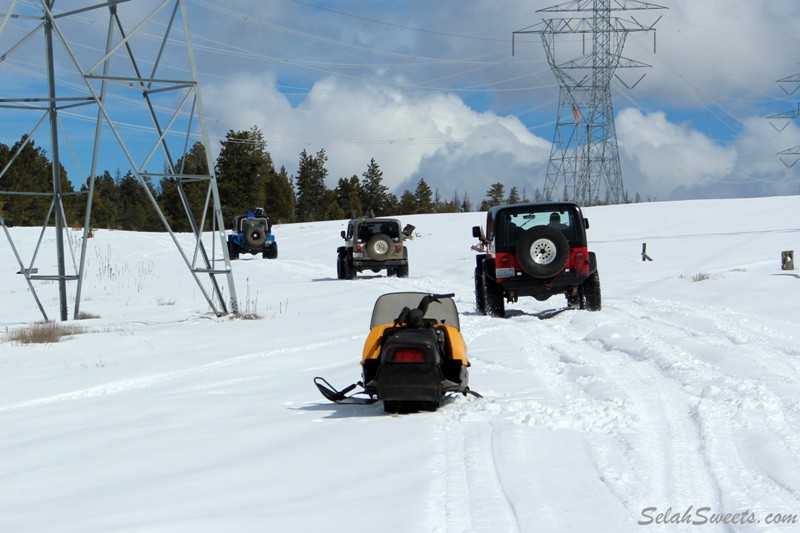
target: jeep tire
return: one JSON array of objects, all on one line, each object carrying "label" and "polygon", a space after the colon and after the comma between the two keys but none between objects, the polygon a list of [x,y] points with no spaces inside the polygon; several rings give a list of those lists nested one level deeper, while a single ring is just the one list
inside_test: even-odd
[{"label": "jeep tire", "polygon": [[353,263],[352,255],[346,254],[342,258],[342,279],[352,280],[356,278],[357,271]]},{"label": "jeep tire", "polygon": [[404,264],[399,266],[395,268],[395,273],[398,278],[404,278],[408,277],[409,273],[409,267],[408,262]]},{"label": "jeep tire", "polygon": [[591,311],[600,311],[602,307],[601,296],[601,291],[598,271],[596,269],[586,280],[582,285],[580,290],[581,290],[584,309]]},{"label": "jeep tire", "polygon": [[377,260],[381,260],[387,257],[391,252],[394,245],[391,238],[382,233],[378,233],[370,238],[366,246],[366,254],[372,259]]},{"label": "jeep tire", "polygon": [[403,250],[403,263],[395,268],[395,273],[398,278],[407,278],[409,274],[408,253],[407,249],[404,245]]},{"label": "jeep tire", "polygon": [[541,279],[549,278],[558,274],[565,266],[569,257],[569,244],[563,233],[558,229],[547,226],[536,226],[524,232],[517,242],[516,251],[517,259],[523,271],[534,278]]},{"label": "jeep tire", "polygon": [[239,259],[239,249],[238,247],[235,243],[229,242],[228,243],[229,258],[232,260],[236,260]]},{"label": "jeep tire", "polygon": [[245,235],[245,240],[248,246],[254,248],[258,248],[262,247],[265,241],[265,235],[264,231],[260,228],[255,227],[248,230]]},{"label": "jeep tire", "polygon": [[277,243],[273,243],[273,244],[266,248],[262,252],[262,258],[267,259],[277,259],[278,255],[278,248]]},{"label": "jeep tire", "polygon": [[483,297],[485,309],[484,314],[494,317],[505,317],[505,310],[504,291],[501,285],[489,275],[488,269],[484,265],[483,279],[482,283],[483,287]]},{"label": "jeep tire", "polygon": [[476,311],[481,314],[486,314],[484,286],[483,273],[482,268],[476,266],[474,273],[474,290],[476,305]]}]

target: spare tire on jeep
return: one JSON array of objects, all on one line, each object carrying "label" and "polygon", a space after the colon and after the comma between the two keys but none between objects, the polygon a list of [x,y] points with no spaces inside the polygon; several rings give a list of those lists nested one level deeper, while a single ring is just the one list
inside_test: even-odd
[{"label": "spare tire on jeep", "polygon": [[252,247],[259,247],[263,245],[265,241],[265,233],[261,228],[257,227],[250,227],[245,236],[245,240],[248,245]]},{"label": "spare tire on jeep", "polygon": [[523,271],[534,278],[547,278],[555,276],[564,268],[569,258],[570,249],[569,244],[564,234],[559,230],[553,227],[540,225],[525,231],[517,242],[516,251],[517,259]]},{"label": "spare tire on jeep", "polygon": [[371,237],[367,244],[366,249],[367,255],[373,259],[379,260],[384,258],[391,252],[393,245],[392,239],[384,233],[377,233]]}]

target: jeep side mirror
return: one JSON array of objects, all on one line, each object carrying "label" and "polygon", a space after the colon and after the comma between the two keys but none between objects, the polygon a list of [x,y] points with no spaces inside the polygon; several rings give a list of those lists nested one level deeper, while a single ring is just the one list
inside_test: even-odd
[{"label": "jeep side mirror", "polygon": [[410,238],[412,237],[415,226],[408,224],[403,228],[402,233],[406,238]]},{"label": "jeep side mirror", "polygon": [[345,230],[342,230],[340,234],[342,238],[346,240],[346,234]]},{"label": "jeep side mirror", "polygon": [[474,226],[472,229],[472,236],[479,239],[482,242],[486,240],[485,235],[481,226]]},{"label": "jeep side mirror", "polygon": [[584,218],[584,226],[587,230],[589,227],[589,223],[588,218]]}]

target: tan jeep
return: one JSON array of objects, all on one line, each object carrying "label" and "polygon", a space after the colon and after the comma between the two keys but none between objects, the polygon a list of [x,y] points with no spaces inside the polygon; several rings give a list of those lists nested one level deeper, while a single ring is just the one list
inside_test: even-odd
[{"label": "tan jeep", "polygon": [[414,226],[408,225],[401,229],[401,224],[399,220],[391,218],[361,218],[349,220],[347,230],[340,233],[346,244],[337,249],[337,278],[342,279],[354,279],[358,272],[370,270],[376,273],[385,268],[389,276],[407,277],[409,272],[408,253],[404,241],[412,237]]}]

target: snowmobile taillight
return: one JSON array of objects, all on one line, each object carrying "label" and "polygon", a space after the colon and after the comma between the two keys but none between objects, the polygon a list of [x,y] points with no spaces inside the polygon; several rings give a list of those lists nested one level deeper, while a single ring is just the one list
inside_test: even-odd
[{"label": "snowmobile taillight", "polygon": [[425,363],[425,355],[423,351],[419,349],[402,348],[396,350],[391,361],[398,363]]}]

